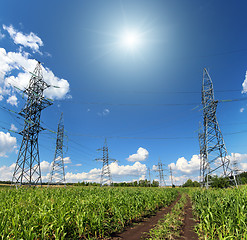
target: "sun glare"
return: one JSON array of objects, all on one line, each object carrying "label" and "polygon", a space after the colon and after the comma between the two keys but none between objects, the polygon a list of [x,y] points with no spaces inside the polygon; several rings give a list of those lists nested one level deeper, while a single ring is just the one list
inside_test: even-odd
[{"label": "sun glare", "polygon": [[135,50],[140,44],[140,39],[137,33],[133,32],[127,32],[123,34],[122,39],[122,43],[125,48],[129,50]]}]

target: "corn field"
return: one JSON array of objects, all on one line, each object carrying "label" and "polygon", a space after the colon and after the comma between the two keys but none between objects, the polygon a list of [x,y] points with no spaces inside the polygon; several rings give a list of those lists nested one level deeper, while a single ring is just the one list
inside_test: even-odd
[{"label": "corn field", "polygon": [[192,195],[192,199],[194,206],[194,210],[199,222],[197,229],[199,233],[203,239],[247,239],[247,187],[243,187],[239,189],[217,189],[203,190],[193,191]]},{"label": "corn field", "polygon": [[59,188],[13,189],[2,188],[0,191],[0,231],[2,239],[98,239],[107,236],[113,232],[118,232],[131,223],[140,220],[143,216],[148,215],[156,211],[159,207],[169,205],[177,196],[178,192],[174,189],[146,188],[120,188],[78,187],[69,187],[65,188]]}]

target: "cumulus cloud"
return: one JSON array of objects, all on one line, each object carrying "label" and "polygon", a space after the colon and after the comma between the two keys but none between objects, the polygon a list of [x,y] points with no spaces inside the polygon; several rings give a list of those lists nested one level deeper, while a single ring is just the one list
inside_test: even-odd
[{"label": "cumulus cloud", "polygon": [[10,96],[7,100],[7,103],[11,104],[13,106],[17,106],[18,103],[17,98],[15,95]]},{"label": "cumulus cloud", "polygon": [[1,31],[0,29],[0,40],[4,38],[5,36]]},{"label": "cumulus cloud", "polygon": [[174,170],[178,170],[182,172],[183,173],[190,174],[194,172],[199,171],[200,167],[200,159],[199,155],[193,155],[190,161],[188,161],[183,157],[179,158],[176,163],[172,163],[167,166],[170,167]]},{"label": "cumulus cloud", "polygon": [[64,164],[70,164],[71,162],[71,161],[70,157],[66,157],[62,160],[64,160]]},{"label": "cumulus cloud", "polygon": [[5,154],[12,152],[16,147],[16,138],[11,136],[10,133],[7,132],[6,135],[4,132],[0,132],[0,157],[7,157],[7,155]]},{"label": "cumulus cloud", "polygon": [[[146,165],[139,162],[136,162],[132,165],[120,165],[116,162],[112,162],[109,166],[110,166],[110,168],[113,179],[116,178],[131,177],[135,178],[144,179],[147,169]],[[76,182],[80,181],[95,182],[100,182],[101,170],[101,168],[94,168],[87,172],[75,173],[71,172],[67,172],[65,176],[66,180],[66,182]],[[3,180],[11,180],[12,177],[15,164],[10,165],[12,166],[4,166],[0,168],[0,179]],[[41,167],[42,179],[45,182],[49,180],[50,174],[51,164],[53,164],[46,161],[42,161],[40,164]]]},{"label": "cumulus cloud", "polygon": [[12,178],[15,167],[16,164],[14,162],[13,164],[9,166],[3,165],[5,166],[0,167],[0,177],[2,181],[10,181]]},{"label": "cumulus cloud", "polygon": [[[110,169],[113,179],[119,177],[137,177],[142,176],[146,174],[147,169],[146,165],[139,162],[134,163],[131,167],[131,165],[120,165],[116,162],[112,162],[109,166],[110,166]],[[94,168],[88,172],[84,172],[78,173],[67,172],[65,177],[67,182],[76,182],[80,181],[95,182],[100,182],[101,169],[99,168]]]},{"label": "cumulus cloud", "polygon": [[137,151],[137,153],[135,154],[130,155],[127,159],[128,161],[133,162],[140,161],[144,161],[148,158],[149,152],[144,148],[140,147]]},{"label": "cumulus cloud", "polygon": [[18,130],[16,126],[13,124],[11,124],[11,126],[10,130],[17,131]]},{"label": "cumulus cloud", "polygon": [[51,163],[50,163],[47,161],[43,161],[40,163],[41,173],[45,173],[50,172],[51,167]]},{"label": "cumulus cloud", "polygon": [[[14,86],[22,90],[28,87],[31,76],[30,72],[34,70],[37,64],[37,62],[33,59],[29,59],[29,54],[25,52],[7,52],[4,48],[0,48],[0,95],[4,96],[5,95],[11,95],[11,90],[13,90],[10,85]],[[44,80],[50,87],[44,91],[44,96],[48,98],[55,99],[61,99],[68,96],[69,88],[69,84],[67,80],[59,78],[60,77],[55,76],[53,72],[48,68],[42,66],[42,71]],[[13,69],[20,70],[17,76],[11,75]],[[23,72],[22,66],[25,70],[27,71]]]},{"label": "cumulus cloud", "polygon": [[7,31],[12,39],[13,39],[15,44],[17,44],[22,45],[22,46],[31,48],[34,52],[39,52],[39,48],[44,45],[43,44],[42,40],[35,34],[32,32],[28,34],[25,34],[17,30],[11,25],[9,26],[3,25],[3,29]]},{"label": "cumulus cloud", "polygon": [[243,88],[242,93],[246,93],[247,91],[247,72],[246,70],[244,82],[243,81],[242,86]]},{"label": "cumulus cloud", "polygon": [[229,157],[231,162],[235,160],[236,160],[238,166],[237,166],[239,170],[247,171],[247,154],[234,153],[230,153],[232,154]]},{"label": "cumulus cloud", "polygon": [[241,108],[240,110],[241,114],[245,109],[243,108]]}]

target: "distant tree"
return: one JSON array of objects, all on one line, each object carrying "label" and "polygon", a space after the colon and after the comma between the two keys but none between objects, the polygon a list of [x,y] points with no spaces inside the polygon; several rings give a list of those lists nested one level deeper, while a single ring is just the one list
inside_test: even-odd
[{"label": "distant tree", "polygon": [[153,181],[151,185],[153,187],[159,187],[159,182],[154,180]]},{"label": "distant tree", "polygon": [[189,179],[181,186],[184,187],[200,187],[200,183],[196,181],[191,181],[193,180]]},{"label": "distant tree", "polygon": [[215,176],[211,176],[210,179],[210,183],[211,181],[210,186],[213,188],[226,188],[230,186],[230,183],[228,178],[221,177]]}]

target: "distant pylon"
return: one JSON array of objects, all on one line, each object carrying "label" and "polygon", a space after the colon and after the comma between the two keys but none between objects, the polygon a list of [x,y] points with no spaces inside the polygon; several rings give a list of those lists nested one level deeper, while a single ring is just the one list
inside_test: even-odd
[{"label": "distant pylon", "polygon": [[27,96],[27,100],[24,107],[19,114],[25,118],[24,125],[24,129],[19,132],[23,137],[18,156],[12,180],[12,184],[15,184],[16,186],[25,184],[28,185],[32,185],[36,186],[38,184],[42,185],[40,163],[39,153],[38,138],[39,132],[43,130],[40,124],[41,111],[52,104],[51,102],[44,98],[43,93],[49,86],[43,79],[42,70],[40,62],[38,62],[31,77],[28,88],[23,91]]},{"label": "distant pylon", "polygon": [[240,170],[238,166],[238,161],[235,155],[235,153],[233,153],[232,156],[232,173],[236,178],[236,180],[239,185],[242,184],[241,180],[240,175],[243,171]]},{"label": "distant pylon", "polygon": [[[205,67],[203,73],[202,96],[203,114],[204,124],[204,128],[203,135],[199,135],[199,141],[203,141],[203,143],[200,143],[200,154],[202,158],[201,171],[200,175],[202,176],[203,182],[203,186],[209,187],[210,181],[209,177],[212,175],[216,175],[226,177],[230,177],[231,173],[229,166],[230,160],[228,156],[222,133],[221,133],[218,122],[216,116],[216,110],[218,102],[217,99],[215,102],[214,95],[213,84],[211,79]],[[235,175],[233,179],[236,185]]]},{"label": "distant pylon", "polygon": [[52,163],[50,175],[50,179],[49,184],[65,184],[65,174],[64,167],[63,148],[64,129],[63,117],[63,113],[61,113],[60,121],[59,121],[57,133],[56,147],[54,159]]},{"label": "distant pylon", "polygon": [[173,186],[173,180],[172,169],[170,165],[170,174],[171,182],[171,186]]},{"label": "distant pylon", "polygon": [[105,142],[103,148],[99,149],[98,150],[98,151],[102,151],[103,155],[102,158],[99,158],[95,160],[102,161],[103,163],[101,174],[101,176],[100,185],[102,186],[106,184],[112,187],[113,183],[110,170],[109,161],[115,161],[115,159],[109,159],[109,153],[107,143],[107,139],[105,139]]},{"label": "distant pylon", "polygon": [[151,180],[150,168],[148,168],[149,180],[149,185],[151,188],[151,183],[152,185]]},{"label": "distant pylon", "polygon": [[157,169],[155,171],[159,173],[160,182],[158,183],[160,183],[160,187],[165,186],[166,186],[166,183],[164,179],[164,171],[163,166],[165,165],[161,163],[160,158],[157,166],[156,164]]}]

